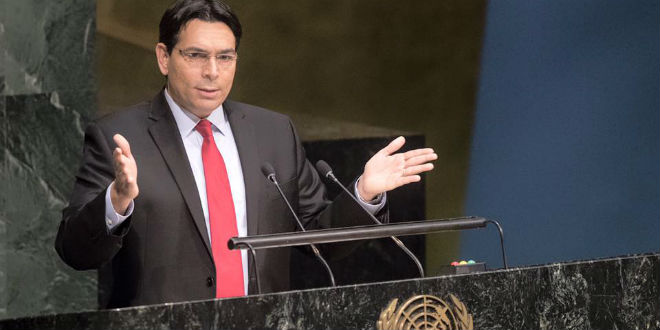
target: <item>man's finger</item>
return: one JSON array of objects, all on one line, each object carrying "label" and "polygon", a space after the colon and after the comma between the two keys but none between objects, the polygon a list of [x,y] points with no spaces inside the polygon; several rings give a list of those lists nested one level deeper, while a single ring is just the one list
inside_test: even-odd
[{"label": "man's finger", "polygon": [[430,154],[434,154],[434,150],[431,148],[420,148],[422,149],[417,149],[408,151],[404,153],[404,158],[407,160],[411,158],[416,157],[422,155]]},{"label": "man's finger", "polygon": [[434,168],[433,164],[429,163],[425,163],[427,164],[423,164],[414,166],[407,167],[404,172],[406,176],[409,176],[432,170]]},{"label": "man's finger", "polygon": [[114,141],[121,150],[124,155],[128,157],[132,157],[130,146],[129,142],[121,135],[120,134],[116,134],[112,137]]},{"label": "man's finger", "polygon": [[402,177],[396,180],[396,186],[399,187],[410,183],[417,182],[421,181],[421,176],[417,175],[412,175],[410,176]]},{"label": "man's finger", "polygon": [[437,154],[433,153],[429,154],[419,155],[406,160],[406,165],[408,166],[412,166],[421,164],[436,160],[437,158]]},{"label": "man's finger", "polygon": [[405,143],[405,139],[403,136],[399,136],[391,142],[385,147],[378,152],[386,155],[390,155],[400,149]]}]

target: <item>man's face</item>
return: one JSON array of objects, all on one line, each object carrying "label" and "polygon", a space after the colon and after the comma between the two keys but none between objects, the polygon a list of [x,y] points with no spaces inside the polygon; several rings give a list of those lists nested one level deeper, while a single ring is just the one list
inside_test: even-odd
[{"label": "man's face", "polygon": [[[236,54],[235,47],[235,38],[230,28],[222,22],[208,22],[195,19],[188,22],[180,31],[178,41],[172,50],[171,55],[167,53],[165,45],[161,43],[157,44],[156,50],[159,67],[162,74],[168,77],[167,87],[170,94],[176,103],[183,108],[202,118],[206,117],[223,103],[231,90],[236,69],[236,60],[226,62],[226,58]],[[226,54],[225,61],[215,58]],[[202,58],[206,55],[206,61]]]}]

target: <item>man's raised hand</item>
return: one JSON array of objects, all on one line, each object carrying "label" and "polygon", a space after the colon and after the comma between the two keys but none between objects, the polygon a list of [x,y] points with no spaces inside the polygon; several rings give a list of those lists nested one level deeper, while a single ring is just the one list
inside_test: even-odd
[{"label": "man's raised hand", "polygon": [[431,148],[416,149],[402,153],[395,153],[405,144],[405,138],[400,136],[378,152],[367,162],[357,188],[361,198],[366,201],[371,201],[379,194],[413,182],[417,182],[421,180],[420,173],[432,170],[434,165],[430,162],[438,158]]},{"label": "man's raised hand", "polygon": [[111,195],[112,204],[116,212],[120,214],[125,214],[131,201],[138,196],[139,191],[137,183],[137,166],[130,149],[130,145],[126,139],[120,134],[114,134],[113,139],[117,146],[113,152],[113,165],[115,173],[115,179],[112,186]]}]

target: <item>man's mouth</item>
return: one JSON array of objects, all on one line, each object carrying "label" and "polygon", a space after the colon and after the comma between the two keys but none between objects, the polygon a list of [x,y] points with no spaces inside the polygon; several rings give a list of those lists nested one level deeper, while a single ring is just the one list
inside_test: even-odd
[{"label": "man's mouth", "polygon": [[205,88],[197,88],[198,91],[204,96],[212,97],[217,95],[220,90],[219,89]]}]

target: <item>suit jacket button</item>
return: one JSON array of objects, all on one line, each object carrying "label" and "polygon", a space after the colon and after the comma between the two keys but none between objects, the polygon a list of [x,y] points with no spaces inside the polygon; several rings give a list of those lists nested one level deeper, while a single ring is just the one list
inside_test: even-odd
[{"label": "suit jacket button", "polygon": [[212,287],[214,283],[214,278],[210,276],[206,280],[207,287]]}]

